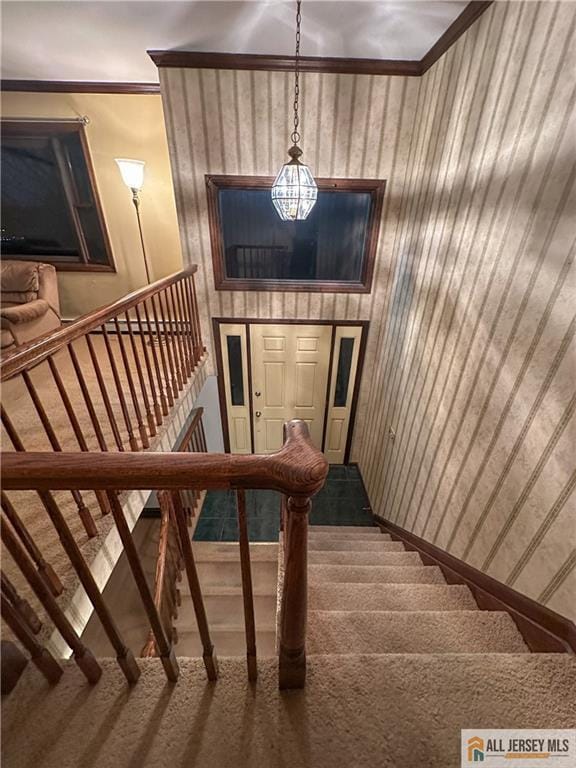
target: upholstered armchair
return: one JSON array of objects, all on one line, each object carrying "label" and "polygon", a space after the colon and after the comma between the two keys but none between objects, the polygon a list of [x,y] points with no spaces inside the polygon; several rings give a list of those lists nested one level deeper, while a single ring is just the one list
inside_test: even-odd
[{"label": "upholstered armchair", "polygon": [[61,326],[57,278],[55,268],[51,265],[35,262],[3,259],[0,264],[0,307],[1,329],[1,348],[5,349],[14,345],[20,345]]}]

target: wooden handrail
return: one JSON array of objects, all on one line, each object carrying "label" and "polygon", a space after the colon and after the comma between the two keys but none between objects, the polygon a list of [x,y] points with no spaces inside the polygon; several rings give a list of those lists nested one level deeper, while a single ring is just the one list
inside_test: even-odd
[{"label": "wooden handrail", "polygon": [[[239,519],[244,603],[247,634],[247,659],[250,680],[256,679],[256,646],[244,496],[243,489],[271,489],[283,493],[287,498],[284,510],[284,577],[282,591],[279,644],[279,684],[282,689],[303,687],[306,679],[307,531],[311,497],[323,486],[328,470],[327,460],[312,443],[305,421],[293,420],[284,427],[285,442],[281,450],[268,456],[197,453],[117,453],[10,453],[2,455],[2,479],[5,490],[37,490],[42,497],[48,490],[106,490],[114,519],[152,629],[155,644],[169,680],[177,680],[178,667],[171,641],[161,617],[161,590],[164,578],[164,564],[159,564],[154,597],[148,584],[115,490],[140,489],[166,491],[170,495],[182,555],[203,647],[203,658],[209,680],[217,679],[217,661],[211,641],[184,509],[178,491],[186,490],[235,489],[239,491]],[[55,609],[54,599],[25,555],[17,552],[25,574],[70,646],[82,656],[85,650]],[[100,614],[104,618],[117,651],[123,649],[120,638],[115,637],[104,608],[100,603]],[[78,573],[82,571],[78,557],[74,558],[75,545],[61,537]],[[13,550],[18,544],[8,529],[3,535],[7,535]],[[93,595],[95,604],[100,602],[98,595]],[[58,527],[63,531],[63,526],[58,519]]]},{"label": "wooden handrail", "polygon": [[0,364],[0,381],[5,381],[22,372],[38,364],[73,341],[93,331],[99,330],[103,324],[130,310],[147,299],[154,296],[164,289],[168,288],[187,276],[194,274],[197,270],[197,265],[192,265],[183,270],[165,277],[126,295],[114,302],[89,312],[63,327],[41,336],[5,355]]},{"label": "wooden handrail", "polygon": [[280,451],[266,455],[238,455],[211,453],[183,453],[93,454],[62,452],[57,454],[45,452],[2,453],[2,482],[5,490],[102,490],[130,490],[134,489],[153,490],[191,488],[202,490],[243,488],[276,490],[288,496],[307,497],[313,495],[323,486],[328,468],[325,458],[311,442],[305,422],[293,419],[287,426],[287,440]]}]

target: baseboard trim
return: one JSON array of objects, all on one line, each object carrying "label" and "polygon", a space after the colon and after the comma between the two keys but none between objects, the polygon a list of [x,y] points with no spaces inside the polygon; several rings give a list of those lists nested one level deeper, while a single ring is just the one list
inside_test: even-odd
[{"label": "baseboard trim", "polygon": [[403,542],[408,550],[419,552],[425,564],[439,566],[448,584],[463,584],[469,586],[480,609],[494,611],[506,611],[511,615],[530,650],[535,652],[576,654],[576,625],[568,619],[538,603],[530,598],[500,582],[438,547],[378,515],[374,514],[374,519],[383,531],[391,535],[392,539]]}]

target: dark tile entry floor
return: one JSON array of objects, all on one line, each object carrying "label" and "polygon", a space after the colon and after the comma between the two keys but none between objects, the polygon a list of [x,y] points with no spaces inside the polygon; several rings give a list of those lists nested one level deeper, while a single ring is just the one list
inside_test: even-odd
[{"label": "dark tile entry floor", "polygon": [[[372,516],[357,466],[331,465],[325,487],[313,498],[310,523],[318,525],[373,525]],[[238,535],[235,491],[209,491],[206,496],[194,534],[194,540],[205,541],[238,541]],[[279,536],[280,502],[281,495],[273,491],[247,491],[246,498],[249,540],[256,542],[268,542],[277,541]]]}]

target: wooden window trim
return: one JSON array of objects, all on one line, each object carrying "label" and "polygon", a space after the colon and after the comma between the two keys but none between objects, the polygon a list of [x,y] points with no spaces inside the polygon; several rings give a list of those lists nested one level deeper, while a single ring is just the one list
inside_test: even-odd
[{"label": "wooden window trim", "polygon": [[361,281],[312,281],[227,278],[225,272],[224,251],[218,201],[218,193],[221,188],[244,189],[271,189],[275,177],[262,176],[214,175],[207,174],[205,178],[207,194],[208,211],[215,289],[233,291],[266,291],[340,293],[371,293],[375,257],[377,251],[386,181],[379,179],[316,178],[319,190],[334,190],[368,192],[372,195],[373,203],[368,226],[368,237]]},{"label": "wooden window trim", "polygon": [[[3,258],[50,263],[57,271],[82,272],[117,272],[109,236],[104,216],[84,124],[80,122],[60,122],[56,120],[18,121],[10,119],[2,121],[1,126],[2,135],[15,137],[36,136],[49,136],[51,132],[66,133],[75,133],[79,135],[96,211],[101,229],[108,262],[104,264],[91,263],[85,254],[84,237],[80,224],[76,220],[75,211],[70,206],[70,212],[77,230],[81,251],[80,261],[74,263],[67,260],[60,260],[56,257],[47,259],[46,255],[26,254],[25,257],[8,253],[3,253]],[[66,187],[66,179],[63,182]]]}]

